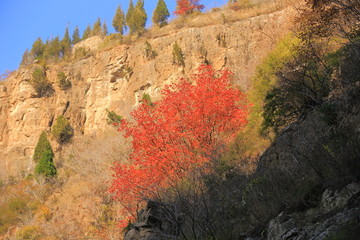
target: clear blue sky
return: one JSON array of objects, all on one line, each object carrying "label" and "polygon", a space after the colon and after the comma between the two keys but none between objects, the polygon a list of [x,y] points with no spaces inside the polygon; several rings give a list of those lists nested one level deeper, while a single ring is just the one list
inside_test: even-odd
[{"label": "clear blue sky", "polygon": [[[82,34],[88,24],[93,24],[99,16],[102,22],[106,21],[110,33],[115,31],[112,26],[112,19],[119,4],[126,13],[127,8],[130,0],[104,0],[102,1],[88,0],[0,0],[0,26],[1,32],[0,43],[0,74],[7,70],[13,70],[17,69],[21,61],[22,55],[26,49],[31,49],[33,43],[39,36],[44,40],[59,36],[61,40],[68,25],[70,36],[77,24]],[[151,25],[151,15],[157,4],[157,0],[145,0],[145,6],[148,16],[147,26]],[[202,0],[201,3],[205,5],[207,9],[220,6],[227,2],[227,0]],[[176,0],[165,0],[171,14],[175,10]],[[132,1],[136,4],[136,0]]]}]

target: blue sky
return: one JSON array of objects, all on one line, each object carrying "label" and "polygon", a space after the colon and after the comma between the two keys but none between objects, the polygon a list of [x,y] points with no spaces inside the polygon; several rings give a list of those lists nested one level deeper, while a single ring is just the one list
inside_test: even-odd
[{"label": "blue sky", "polygon": [[[99,16],[102,22],[106,21],[110,33],[115,31],[112,26],[112,19],[115,13],[117,7],[119,3],[124,11],[128,8],[129,0],[104,0],[102,1],[88,0],[0,0],[0,27],[1,31],[0,58],[0,74],[7,70],[13,70],[17,69],[21,61],[22,55],[26,49],[31,49],[33,43],[39,36],[44,40],[59,36],[61,40],[68,25],[70,36],[78,24],[81,34],[88,24],[93,24]],[[157,0],[145,0],[145,6],[148,16],[147,26],[151,25],[151,15],[157,4]],[[227,0],[202,0],[201,3],[205,5],[207,9],[220,6],[227,2]],[[165,0],[169,10],[171,13],[175,10],[176,0]],[[133,0],[135,4],[137,0]]]}]

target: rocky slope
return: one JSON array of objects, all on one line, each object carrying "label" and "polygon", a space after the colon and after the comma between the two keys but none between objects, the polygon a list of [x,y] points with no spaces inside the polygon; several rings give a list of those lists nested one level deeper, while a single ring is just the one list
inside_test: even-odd
[{"label": "rocky slope", "polygon": [[[271,49],[279,38],[288,32],[292,24],[292,20],[297,11],[293,8],[287,8],[280,11],[234,22],[174,30],[163,36],[147,39],[157,54],[156,59],[149,60],[144,56],[145,47],[144,40],[139,40],[130,45],[118,45],[109,49],[101,48],[102,40],[97,38],[89,39],[87,43],[81,43],[84,47],[89,46],[93,49],[86,58],[47,66],[46,74],[52,84],[55,91],[53,96],[45,98],[34,97],[35,93],[29,82],[33,70],[36,64],[22,68],[12,73],[6,82],[0,86],[0,178],[30,173],[33,169],[32,155],[40,133],[44,130],[49,130],[54,120],[58,115],[63,114],[68,119],[75,130],[77,136],[95,134],[105,129],[107,114],[106,109],[112,110],[121,115],[128,116],[130,110],[136,106],[144,93],[148,93],[153,99],[157,99],[163,86],[172,82],[183,76],[193,73],[197,67],[206,61],[210,62],[216,69],[227,68],[234,72],[236,83],[245,90],[250,86],[250,78],[256,67]],[[176,41],[181,48],[185,55],[185,68],[173,64],[172,49]],[[63,92],[56,84],[57,74],[60,70],[64,72],[72,83],[72,89]]]}]

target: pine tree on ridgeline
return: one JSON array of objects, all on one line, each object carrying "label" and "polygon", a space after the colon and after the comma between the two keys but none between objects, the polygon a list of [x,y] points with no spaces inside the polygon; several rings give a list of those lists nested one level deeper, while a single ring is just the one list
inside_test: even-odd
[{"label": "pine tree on ridgeline", "polygon": [[147,19],[147,15],[145,10],[144,7],[144,0],[138,0],[131,14],[129,25],[130,29],[130,33],[139,33],[143,32],[144,29],[146,24]]},{"label": "pine tree on ridgeline", "polygon": [[154,11],[152,19],[153,23],[160,27],[162,27],[166,25],[167,24],[167,20],[170,15],[168,9],[164,0],[159,0],[157,4],[157,6],[155,10]]},{"label": "pine tree on ridgeline", "polygon": [[40,58],[42,57],[45,50],[46,45],[45,45],[40,37],[39,38],[38,37],[34,43],[33,42],[32,48],[30,52],[30,53],[34,58],[35,59]]},{"label": "pine tree on ridgeline", "polygon": [[82,40],[86,39],[90,37],[91,37],[92,29],[91,31],[91,27],[92,26],[88,25],[83,34]]},{"label": "pine tree on ridgeline", "polygon": [[91,32],[91,36],[94,36],[101,35],[102,31],[101,25],[101,21],[99,17],[95,23],[94,22],[93,28]]},{"label": "pine tree on ridgeline", "polygon": [[115,31],[123,35],[126,29],[126,22],[125,15],[120,5],[119,5],[116,11],[115,15],[113,19],[112,26],[114,27]]},{"label": "pine tree on ridgeline", "polygon": [[61,41],[61,51],[62,57],[64,57],[70,54],[71,52],[71,41],[68,29],[68,26],[65,31],[65,33],[63,39]]},{"label": "pine tree on ridgeline", "polygon": [[72,44],[74,45],[79,42],[81,41],[81,39],[78,26],[77,25],[73,33],[72,38]]},{"label": "pine tree on ridgeline", "polygon": [[102,26],[101,36],[102,34],[102,36],[106,36],[108,33],[107,23],[106,25],[105,21]]}]

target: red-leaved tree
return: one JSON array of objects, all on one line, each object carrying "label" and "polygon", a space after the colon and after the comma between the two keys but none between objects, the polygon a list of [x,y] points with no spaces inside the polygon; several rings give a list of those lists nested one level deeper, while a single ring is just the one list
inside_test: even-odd
[{"label": "red-leaved tree", "polygon": [[176,3],[176,11],[174,11],[174,14],[179,15],[186,15],[191,13],[195,11],[199,11],[203,9],[204,9],[204,5],[200,4],[199,3],[200,0],[177,0]]},{"label": "red-leaved tree", "polygon": [[[176,186],[192,169],[201,167],[208,163],[218,147],[225,144],[233,138],[237,132],[245,126],[248,110],[248,106],[244,94],[236,88],[231,87],[230,80],[232,73],[226,70],[216,71],[210,66],[202,66],[198,69],[198,73],[193,75],[193,83],[182,78],[179,83],[164,87],[162,100],[150,104],[145,102],[132,112],[133,122],[123,120],[119,130],[125,131],[125,137],[130,138],[133,150],[127,163],[117,163],[114,167],[113,181],[110,190],[118,201],[124,205],[128,211],[133,213],[137,205],[145,200],[153,198],[163,189]],[[122,223],[126,224],[127,220]]]}]

